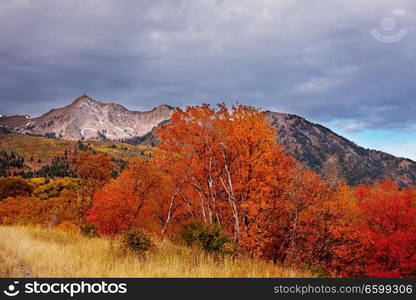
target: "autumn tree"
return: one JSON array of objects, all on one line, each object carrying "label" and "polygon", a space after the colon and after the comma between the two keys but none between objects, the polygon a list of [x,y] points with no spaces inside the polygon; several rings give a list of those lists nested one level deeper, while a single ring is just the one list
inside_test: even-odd
[{"label": "autumn tree", "polygon": [[104,185],[110,181],[113,168],[113,163],[110,156],[100,153],[96,154],[86,151],[81,151],[70,158],[70,162],[78,175],[81,179],[81,188],[78,197],[81,209],[79,217],[80,221],[84,218],[87,212],[91,208],[92,202],[92,197],[95,192],[101,189]]},{"label": "autumn tree", "polygon": [[75,169],[77,174],[83,181],[87,183],[91,194],[103,187],[111,178],[111,172],[113,168],[113,164],[111,160],[111,157],[102,153],[96,154],[86,151],[81,151],[71,158],[71,162]]},{"label": "autumn tree", "polygon": [[135,160],[130,162],[128,168],[122,172],[118,178],[105,185],[101,190],[96,192],[93,197],[93,205],[86,220],[96,225],[100,233],[113,235],[138,224],[142,221],[142,224],[152,224],[151,208],[153,204],[150,200],[160,193],[160,184],[161,178],[156,168],[147,160]]},{"label": "autumn tree", "polygon": [[241,105],[233,106],[229,109],[222,103],[216,110],[207,105],[196,107],[188,107],[185,111],[179,110],[174,113],[170,122],[156,132],[161,137],[160,149],[164,151],[157,155],[158,160],[165,171],[172,176],[180,195],[180,199],[186,204],[192,217],[208,224],[216,223],[232,234],[236,245],[247,244],[249,240],[254,240],[259,237],[254,232],[261,232],[260,227],[267,210],[273,207],[273,199],[277,199],[277,195],[279,188],[275,188],[281,178],[275,174],[283,174],[285,169],[289,171],[294,161],[283,154],[283,149],[276,144],[276,134],[261,112],[251,107]]},{"label": "autumn tree", "polygon": [[325,270],[326,276],[337,277],[365,277],[366,275],[363,270],[364,262],[363,258],[365,255],[361,241],[362,236],[357,229],[361,221],[362,215],[356,197],[355,188],[350,187],[345,184],[341,184],[337,187],[337,191],[332,203],[329,203],[329,208],[332,213],[332,217],[328,225],[330,239],[326,244],[329,255],[321,261]]},{"label": "autumn tree", "polygon": [[353,226],[358,214],[356,205],[352,200],[350,188],[343,184],[338,185],[323,179],[317,173],[298,167],[288,174],[287,183],[279,201],[274,202],[276,206],[273,212],[267,217],[267,221],[270,225],[269,236],[263,249],[262,256],[286,267],[301,266],[306,267],[320,275],[329,276],[338,276],[351,265],[352,252],[356,250],[355,243],[357,239],[355,226]]}]

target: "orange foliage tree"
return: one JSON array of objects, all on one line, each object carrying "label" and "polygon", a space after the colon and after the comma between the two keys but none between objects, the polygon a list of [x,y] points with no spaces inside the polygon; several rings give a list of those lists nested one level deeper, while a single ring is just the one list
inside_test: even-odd
[{"label": "orange foliage tree", "polygon": [[148,225],[153,223],[152,208],[155,204],[152,200],[162,192],[160,183],[161,177],[156,168],[147,160],[135,160],[130,162],[129,167],[121,173],[119,177],[109,183],[101,190],[95,193],[93,197],[93,205],[86,220],[96,225],[99,233],[113,235],[138,224]]},{"label": "orange foliage tree", "polygon": [[252,107],[239,105],[228,108],[222,103],[216,110],[207,105],[199,107],[188,107],[185,111],[179,110],[173,114],[171,122],[156,132],[161,138],[160,149],[164,150],[157,155],[160,165],[173,178],[181,200],[185,203],[192,217],[208,224],[217,223],[224,229],[233,235],[235,244],[252,249],[258,246],[259,238],[267,236],[264,224],[266,216],[274,209],[285,184],[285,172],[289,172],[295,165],[293,160],[284,155],[282,148],[276,144],[276,133],[270,127],[264,115]]},{"label": "orange foliage tree", "polygon": [[81,209],[79,211],[79,221],[83,220],[86,214],[91,207],[93,194],[99,190],[111,180],[111,173],[114,166],[111,157],[102,153],[96,154],[86,151],[82,151],[71,157],[70,161],[76,172],[81,179],[81,188],[79,197],[81,201],[80,205]]},{"label": "orange foliage tree", "polygon": [[78,175],[86,183],[89,190],[89,194],[92,194],[96,191],[103,187],[111,178],[111,172],[113,169],[113,164],[110,156],[106,155],[102,153],[96,154],[86,151],[81,151],[71,158],[71,162],[74,166]]}]

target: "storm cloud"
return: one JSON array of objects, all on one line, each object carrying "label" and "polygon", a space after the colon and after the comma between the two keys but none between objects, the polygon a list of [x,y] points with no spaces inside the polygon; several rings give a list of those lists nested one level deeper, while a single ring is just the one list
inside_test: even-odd
[{"label": "storm cloud", "polygon": [[[226,0],[176,1],[128,1],[84,0],[58,1],[0,0],[0,113],[40,114],[49,109],[65,105],[78,96],[85,93],[99,100],[117,102],[132,110],[145,110],[161,104],[180,106],[222,102],[250,104],[265,109],[294,113],[317,122],[335,122],[346,131],[358,131],[368,129],[410,130],[415,123],[416,67],[416,1],[356,0],[298,0],[262,1]],[[383,37],[401,37],[396,42],[388,43],[378,40],[371,33],[374,29]]]}]

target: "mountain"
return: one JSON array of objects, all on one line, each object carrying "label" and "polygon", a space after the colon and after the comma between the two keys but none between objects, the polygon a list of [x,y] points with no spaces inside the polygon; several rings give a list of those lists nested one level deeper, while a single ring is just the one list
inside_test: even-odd
[{"label": "mountain", "polygon": [[[371,183],[378,179],[388,178],[403,186],[416,185],[416,162],[409,159],[401,158],[382,152],[363,148],[335,133],[326,127],[310,122],[303,118],[296,115],[265,111],[266,116],[278,133],[278,142],[284,146],[287,154],[294,156],[308,168],[321,174],[326,178],[335,181],[344,180],[351,185]],[[120,105],[112,103],[106,104],[84,95],[77,99],[71,104],[62,108],[54,109],[38,118],[31,118],[27,116],[0,116],[0,128],[23,134],[53,137],[71,140],[116,140],[138,145],[157,145],[158,139],[154,132],[157,127],[169,120],[175,108],[165,105],[161,105],[148,112],[137,112],[129,110]]]},{"label": "mountain", "polygon": [[265,112],[273,127],[278,131],[278,142],[285,147],[286,152],[299,160],[308,168],[323,175],[324,178],[335,180],[345,180],[349,185],[366,184],[371,183],[378,179],[386,178],[390,179],[403,186],[416,185],[416,162],[409,159],[401,158],[379,151],[366,149],[361,147],[321,125],[310,122],[301,117],[294,115],[267,111]]},{"label": "mountain", "polygon": [[6,116],[0,117],[0,126],[6,127],[18,133],[54,137],[71,140],[79,140],[102,139],[117,140],[143,136],[164,120],[169,119],[175,108],[165,105],[159,106],[150,111],[144,112],[131,111],[118,104],[110,103],[106,104],[83,95],[69,105],[62,108],[54,109],[39,117],[35,118],[31,118],[27,116]]}]

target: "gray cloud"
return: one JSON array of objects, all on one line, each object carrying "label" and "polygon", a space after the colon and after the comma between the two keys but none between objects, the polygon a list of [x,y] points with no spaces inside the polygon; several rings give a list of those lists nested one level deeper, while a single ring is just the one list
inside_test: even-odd
[{"label": "gray cloud", "polygon": [[[84,0],[60,1],[0,0],[0,113],[26,113],[37,115],[51,108],[64,105],[84,92],[99,100],[118,102],[131,109],[144,110],[163,103],[182,106],[204,102],[215,103],[222,101],[246,103],[263,108],[295,113],[319,122],[338,121],[346,130],[355,131],[369,128],[388,129],[408,129],[415,123],[416,107],[413,103],[416,87],[413,83],[415,76],[416,3],[412,0],[387,1],[331,0],[257,1],[229,0],[173,1],[126,1]],[[389,35],[404,28],[408,35],[397,43],[389,44],[379,42],[370,35],[372,28]],[[398,29],[388,34],[380,27],[383,17],[395,17]],[[404,16],[394,16],[394,10],[399,8],[407,11]]]}]

